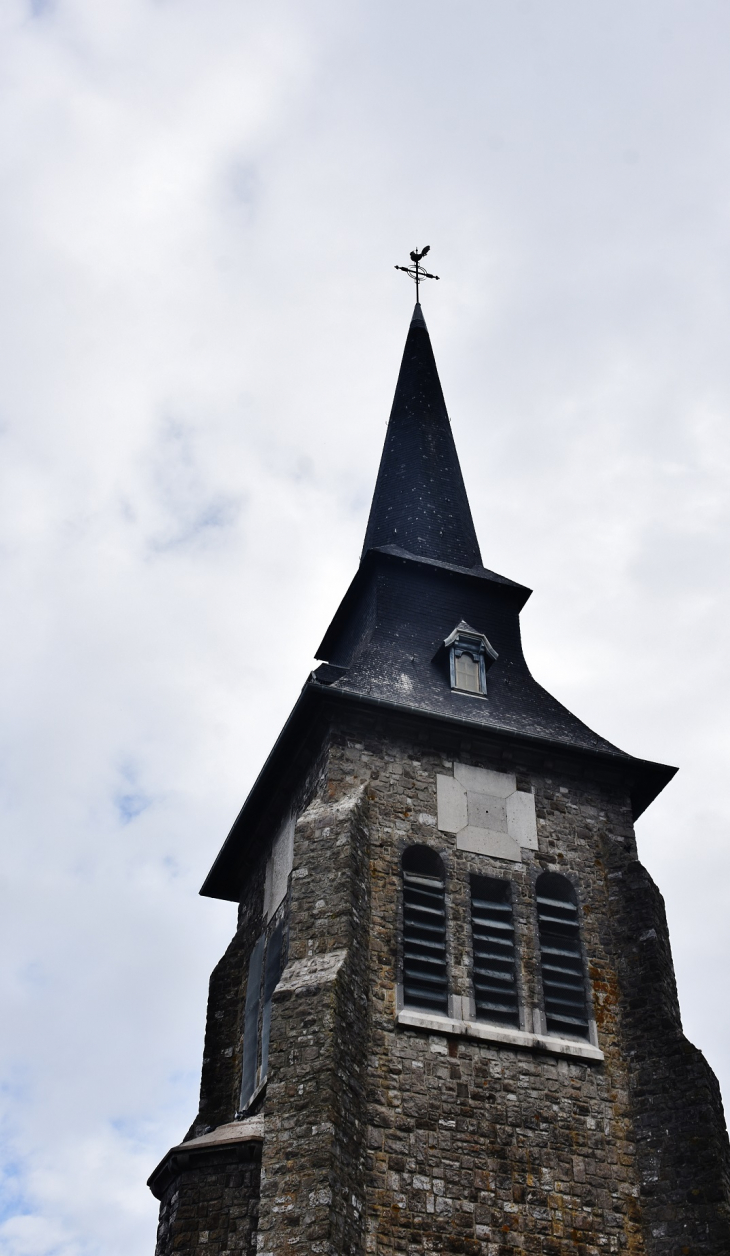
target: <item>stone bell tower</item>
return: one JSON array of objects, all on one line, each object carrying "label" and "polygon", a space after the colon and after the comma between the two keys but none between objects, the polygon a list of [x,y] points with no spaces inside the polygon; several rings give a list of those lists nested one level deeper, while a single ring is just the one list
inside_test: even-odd
[{"label": "stone bell tower", "polygon": [[211,977],[199,1112],[183,1141],[168,1152],[149,1180],[161,1207],[157,1256],[251,1256],[436,1254],[567,1256],[729,1256],[728,1144],[718,1086],[702,1055],[682,1034],[662,897],[637,858],[633,823],[670,780],[675,769],[627,755],[590,730],[533,680],[523,656],[518,617],[531,591],[483,566],[424,317],[417,303],[407,339],[359,568],[326,633],[313,671],[201,890],[239,904],[237,933]]}]

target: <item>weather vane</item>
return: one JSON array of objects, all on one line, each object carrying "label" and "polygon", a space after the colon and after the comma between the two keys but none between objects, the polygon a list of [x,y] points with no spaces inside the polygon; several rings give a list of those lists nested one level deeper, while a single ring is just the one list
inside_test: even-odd
[{"label": "weather vane", "polygon": [[439,276],[430,273],[421,268],[420,264],[422,260],[430,251],[430,246],[425,246],[420,252],[416,249],[409,254],[413,265],[409,267],[396,265],[395,268],[404,272],[410,276],[416,282],[416,290],[417,304],[420,300],[419,291],[420,282],[424,279],[434,279],[438,280]]}]

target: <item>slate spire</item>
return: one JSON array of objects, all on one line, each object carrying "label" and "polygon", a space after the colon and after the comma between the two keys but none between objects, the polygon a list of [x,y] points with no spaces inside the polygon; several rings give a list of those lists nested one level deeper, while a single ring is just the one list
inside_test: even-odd
[{"label": "slate spire", "polygon": [[468,568],[481,566],[481,556],[431,344],[420,304],[416,304],[408,333],[365,537],[363,555],[370,549],[392,545],[422,558],[431,558]]}]

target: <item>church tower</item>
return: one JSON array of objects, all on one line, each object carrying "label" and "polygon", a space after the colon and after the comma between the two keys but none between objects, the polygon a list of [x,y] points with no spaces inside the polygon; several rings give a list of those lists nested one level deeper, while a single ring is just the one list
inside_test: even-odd
[{"label": "church tower", "polygon": [[594,733],[534,681],[523,656],[518,616],[531,591],[483,566],[426,325],[418,302],[410,325],[358,571],[319,647],[319,659],[203,886],[203,894],[239,903],[236,935],[211,977],[199,1112],[183,1141],[168,1152],[149,1180],[161,1207],[157,1256],[381,1256],[462,1253],[472,1256],[603,1256],[728,1256],[730,1249],[729,1147],[718,1086],[702,1055],[682,1034],[663,900],[637,856],[633,823],[671,779],[676,769],[630,756]]}]

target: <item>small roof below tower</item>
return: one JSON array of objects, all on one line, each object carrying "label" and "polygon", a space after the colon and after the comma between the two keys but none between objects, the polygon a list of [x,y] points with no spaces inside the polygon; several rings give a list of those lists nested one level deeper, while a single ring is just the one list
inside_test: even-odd
[{"label": "small roof below tower", "polygon": [[417,302],[410,325],[392,407],[365,538],[363,555],[370,549],[393,545],[414,555],[471,568],[482,565],[479,547],[429,336],[421,306]]}]

